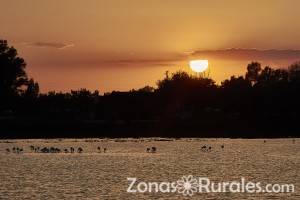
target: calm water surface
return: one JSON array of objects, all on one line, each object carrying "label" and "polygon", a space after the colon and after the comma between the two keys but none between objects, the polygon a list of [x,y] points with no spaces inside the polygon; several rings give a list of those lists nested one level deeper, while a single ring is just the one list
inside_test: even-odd
[{"label": "calm water surface", "polygon": [[[196,177],[207,177],[216,182],[233,181],[239,181],[242,176],[247,180],[259,182],[263,184],[272,183],[286,183],[295,185],[295,193],[216,193],[198,193],[188,198],[195,199],[290,199],[300,200],[299,188],[300,184],[300,139],[273,139],[267,139],[265,143],[263,139],[252,140],[240,139],[168,139],[164,141],[158,138],[146,139],[58,139],[44,140],[0,140],[0,199],[189,199],[181,194],[175,193],[126,193],[129,183],[126,177],[135,177],[140,181],[151,182],[176,181],[184,175],[192,175]],[[83,153],[35,153],[30,149],[30,145],[37,147],[56,147],[61,149],[73,147],[83,147]],[[13,147],[23,148],[23,153],[6,152],[8,147],[11,151]],[[154,146],[158,149],[156,153],[147,153],[145,148]],[[204,145],[213,147],[210,151],[202,151],[200,148]],[[106,153],[99,153],[97,147],[108,148]],[[224,145],[223,150],[220,145]]]}]

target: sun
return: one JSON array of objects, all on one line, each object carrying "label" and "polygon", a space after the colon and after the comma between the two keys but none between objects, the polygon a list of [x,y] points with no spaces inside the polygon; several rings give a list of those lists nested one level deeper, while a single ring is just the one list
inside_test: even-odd
[{"label": "sun", "polygon": [[200,73],[205,71],[206,69],[207,71],[208,65],[208,60],[191,60],[189,64],[191,69],[195,72]]}]

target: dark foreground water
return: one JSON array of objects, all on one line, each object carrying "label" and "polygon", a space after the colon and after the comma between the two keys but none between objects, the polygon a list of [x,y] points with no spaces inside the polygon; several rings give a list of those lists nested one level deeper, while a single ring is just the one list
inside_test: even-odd
[{"label": "dark foreground water", "polygon": [[[294,139],[259,139],[255,140],[237,139],[169,139],[150,138],[146,139],[55,139],[47,140],[0,140],[0,199],[189,199],[268,199],[300,199],[300,139]],[[175,192],[166,192],[168,185],[163,187],[164,191],[141,192],[131,193],[127,192],[130,182],[127,178],[136,178],[137,180],[131,189],[137,189],[139,182],[150,182],[175,182],[191,174],[197,181],[199,177],[206,177],[215,182],[241,181],[242,176],[246,181],[261,182],[262,186],[269,184],[293,184],[295,192],[285,193],[272,193],[260,192],[251,193],[245,192],[199,193],[198,188],[185,192],[178,184]],[[61,149],[61,153],[42,153],[38,150],[32,149],[31,144],[34,148],[53,147]],[[147,147],[157,147],[156,153],[146,153]],[[84,150],[81,154],[77,152],[79,146]],[[75,153],[70,153],[70,147],[74,148]],[[63,149],[68,149],[69,153],[65,153]],[[103,148],[108,150],[103,154]],[[193,180],[190,176],[188,181]],[[205,144],[206,148],[201,149]]]}]

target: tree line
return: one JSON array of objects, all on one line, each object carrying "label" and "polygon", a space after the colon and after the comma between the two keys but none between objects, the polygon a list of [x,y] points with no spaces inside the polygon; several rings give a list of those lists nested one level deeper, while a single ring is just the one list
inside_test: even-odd
[{"label": "tree line", "polygon": [[262,67],[259,62],[252,62],[248,64],[246,74],[242,76],[233,76],[218,85],[209,77],[191,75],[183,71],[179,71],[171,74],[167,72],[164,78],[157,82],[157,87],[146,86],[140,89],[123,92],[115,91],[101,95],[98,91],[91,91],[84,89],[64,93],[56,92],[40,93],[38,83],[28,77],[25,71],[26,64],[23,58],[18,57],[16,49],[8,45],[7,41],[0,39],[0,128],[5,131],[0,137],[84,137],[89,136],[94,137],[139,137],[154,136],[177,137],[280,137],[299,136],[298,120],[300,119],[300,62],[295,63],[285,69],[274,69],[268,66]]}]

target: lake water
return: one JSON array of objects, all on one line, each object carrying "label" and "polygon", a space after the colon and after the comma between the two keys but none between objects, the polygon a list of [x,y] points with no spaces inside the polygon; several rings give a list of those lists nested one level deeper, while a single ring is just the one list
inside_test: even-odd
[{"label": "lake water", "polygon": [[[300,139],[265,139],[256,139],[252,140],[242,139],[175,139],[146,138],[148,139],[58,139],[36,140],[0,140],[0,199],[139,199],[227,199],[300,199]],[[243,177],[248,181],[260,182],[264,185],[269,183],[288,184],[295,184],[295,193],[234,193],[230,192],[222,193],[194,193],[190,196],[184,196],[180,192],[168,193],[159,192],[131,193],[127,192],[129,184],[128,177],[136,177],[138,182],[171,182],[179,180],[183,175],[193,175],[193,177],[206,177],[215,182],[238,181]],[[62,149],[74,147],[75,153],[36,153],[30,148],[31,144],[35,147],[54,147]],[[157,148],[156,153],[147,153],[146,149],[153,146]],[[23,148],[23,152],[17,153],[12,152],[13,147]],[[203,145],[212,148],[209,150],[200,150]],[[83,149],[82,153],[76,153],[78,147]],[[96,148],[101,147],[101,154]],[[103,148],[108,150],[103,154]]]}]

